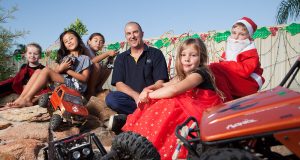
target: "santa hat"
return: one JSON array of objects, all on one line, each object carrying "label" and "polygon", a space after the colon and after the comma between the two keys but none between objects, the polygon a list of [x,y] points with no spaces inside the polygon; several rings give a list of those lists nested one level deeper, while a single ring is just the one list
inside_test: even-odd
[{"label": "santa hat", "polygon": [[257,26],[254,21],[253,22],[250,18],[246,17],[244,17],[242,18],[235,23],[238,23],[239,22],[245,25],[249,33],[250,37],[252,37],[253,33],[256,31],[257,27]]}]

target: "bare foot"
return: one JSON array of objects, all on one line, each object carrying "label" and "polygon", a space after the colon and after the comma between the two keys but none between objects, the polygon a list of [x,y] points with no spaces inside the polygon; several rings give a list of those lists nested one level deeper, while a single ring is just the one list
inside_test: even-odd
[{"label": "bare foot", "polygon": [[7,110],[5,109],[10,109],[12,107],[6,106],[1,106],[0,111]]},{"label": "bare foot", "polygon": [[4,110],[10,108],[20,108],[32,106],[34,104],[29,100],[30,101],[21,98],[19,99],[15,100],[17,101],[6,103],[8,104],[4,107],[2,108],[6,108],[2,110]]},{"label": "bare foot", "polygon": [[9,107],[13,105],[15,103],[13,102],[10,102],[6,103],[7,104],[3,107]]},{"label": "bare foot", "polygon": [[4,106],[9,106],[10,107],[16,104],[18,104],[21,99],[21,97],[18,97],[17,99],[11,102],[9,102]]}]

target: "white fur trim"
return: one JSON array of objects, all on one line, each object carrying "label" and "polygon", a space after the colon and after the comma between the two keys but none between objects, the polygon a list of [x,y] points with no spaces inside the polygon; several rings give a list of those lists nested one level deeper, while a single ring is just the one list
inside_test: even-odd
[{"label": "white fur trim", "polygon": [[236,23],[238,22],[243,23],[246,27],[251,37],[252,37],[253,33],[253,27],[252,26],[248,21],[241,19],[242,20],[238,20]]},{"label": "white fur trim", "polygon": [[251,77],[256,81],[259,86],[259,90],[260,90],[263,84],[263,82],[261,76],[255,73],[251,73],[250,77]]},{"label": "white fur trim", "polygon": [[252,41],[247,47],[243,49],[240,53],[253,49],[256,49],[254,42]]}]

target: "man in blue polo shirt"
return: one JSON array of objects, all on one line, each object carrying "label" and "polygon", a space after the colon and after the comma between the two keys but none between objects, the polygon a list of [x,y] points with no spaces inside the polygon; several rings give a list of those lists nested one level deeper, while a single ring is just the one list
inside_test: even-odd
[{"label": "man in blue polo shirt", "polygon": [[138,99],[139,95],[144,88],[151,85],[156,86],[161,86],[162,82],[168,81],[168,75],[166,61],[163,54],[160,50],[146,45],[143,41],[143,32],[141,26],[136,22],[128,22],[125,27],[125,36],[130,48],[126,51],[118,55],[114,63],[114,67],[113,71],[111,84],[116,87],[117,91],[113,91],[108,94],[106,98],[106,103],[109,107],[115,111],[120,114],[129,114],[133,113],[137,106]]},{"label": "man in blue polo shirt", "polygon": [[[113,91],[108,94],[105,101],[108,106],[119,114],[125,114],[127,115],[133,113],[137,107],[138,99],[139,95],[143,89],[150,86],[156,88],[156,86],[161,86],[163,82],[168,81],[168,75],[166,61],[163,54],[160,50],[146,45],[143,41],[143,32],[141,26],[136,22],[128,22],[125,27],[125,36],[130,48],[126,51],[118,55],[114,63],[114,67],[113,71],[111,84],[116,87],[117,91]],[[110,119],[111,124],[112,119]]]}]

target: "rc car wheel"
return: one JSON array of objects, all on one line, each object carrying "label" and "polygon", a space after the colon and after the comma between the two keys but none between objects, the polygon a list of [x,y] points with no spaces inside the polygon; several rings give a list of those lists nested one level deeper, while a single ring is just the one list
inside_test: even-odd
[{"label": "rc car wheel", "polygon": [[124,132],[115,137],[115,138],[112,143],[112,150],[118,151],[117,152],[118,156],[120,159],[127,160],[125,159],[136,160],[146,159],[159,160],[160,156],[155,147],[144,137],[138,134],[131,132]]},{"label": "rc car wheel", "polygon": [[238,160],[259,160],[259,158],[246,151],[238,149],[230,148],[218,148],[216,149],[212,149],[205,152],[200,156],[200,160],[233,160],[231,159]]},{"label": "rc car wheel", "polygon": [[63,120],[61,116],[57,114],[53,114],[50,120],[50,129],[54,131],[58,129]]},{"label": "rc car wheel", "polygon": [[38,104],[40,107],[47,108],[48,106],[49,99],[49,95],[47,92],[46,94],[42,94],[39,99]]}]

